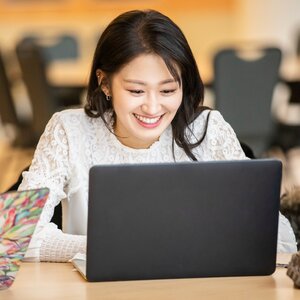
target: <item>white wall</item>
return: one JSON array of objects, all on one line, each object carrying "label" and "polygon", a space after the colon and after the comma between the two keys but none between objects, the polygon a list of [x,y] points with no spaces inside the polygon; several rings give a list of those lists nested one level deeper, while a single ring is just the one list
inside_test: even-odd
[{"label": "white wall", "polygon": [[295,55],[296,34],[300,34],[300,0],[240,0],[239,3],[238,17],[240,25],[239,30],[239,34],[245,38],[252,39],[258,39],[264,42],[273,42],[282,48],[286,55]]}]

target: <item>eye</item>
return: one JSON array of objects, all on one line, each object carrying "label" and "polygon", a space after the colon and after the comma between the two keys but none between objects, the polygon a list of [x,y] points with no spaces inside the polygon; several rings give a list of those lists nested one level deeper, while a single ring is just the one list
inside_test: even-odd
[{"label": "eye", "polygon": [[177,90],[175,89],[164,89],[166,90],[162,90],[161,93],[167,95],[172,94]]},{"label": "eye", "polygon": [[128,90],[129,92],[136,95],[140,95],[144,93],[144,91],[142,90]]}]

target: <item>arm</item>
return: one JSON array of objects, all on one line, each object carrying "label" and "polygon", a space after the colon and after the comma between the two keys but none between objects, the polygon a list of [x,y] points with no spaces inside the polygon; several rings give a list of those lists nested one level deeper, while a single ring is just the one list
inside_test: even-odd
[{"label": "arm", "polygon": [[56,225],[50,222],[56,205],[63,199],[67,197],[66,188],[69,176],[69,147],[66,132],[59,114],[55,114],[49,122],[40,140],[34,155],[29,171],[23,173],[23,180],[18,190],[21,190],[42,187],[48,187],[50,191],[49,197],[46,203],[25,257],[28,260],[53,261],[60,262],[67,261],[79,252],[85,252],[86,240],[86,236],[81,236],[66,234],[59,230]]},{"label": "arm", "polygon": [[277,252],[288,253],[292,253],[297,252],[297,245],[295,235],[291,226],[287,218],[280,213],[279,214],[278,239],[277,250]]}]

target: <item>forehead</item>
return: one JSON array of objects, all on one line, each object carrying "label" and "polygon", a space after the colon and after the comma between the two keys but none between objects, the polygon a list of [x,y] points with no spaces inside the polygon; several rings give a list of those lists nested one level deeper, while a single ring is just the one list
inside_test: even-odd
[{"label": "forehead", "polygon": [[114,75],[120,79],[129,80],[139,80],[153,82],[158,82],[170,79],[174,79],[167,66],[163,59],[159,55],[153,54],[143,54],[136,57],[129,62],[120,69],[120,70]]}]

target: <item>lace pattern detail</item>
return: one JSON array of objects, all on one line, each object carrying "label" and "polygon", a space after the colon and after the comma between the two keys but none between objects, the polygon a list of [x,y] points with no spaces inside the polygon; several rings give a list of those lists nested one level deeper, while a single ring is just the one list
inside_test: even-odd
[{"label": "lace pattern detail", "polygon": [[211,114],[210,121],[208,127],[207,137],[208,143],[207,148],[211,149],[213,160],[231,159],[245,159],[245,155],[236,136],[236,135],[231,126],[225,121],[220,113],[215,111]]},{"label": "lace pattern detail", "polygon": [[[197,148],[193,150],[196,156],[199,161],[204,160],[226,160],[243,159],[247,159],[243,151],[237,138],[235,133],[231,127],[223,118],[221,114],[217,111],[211,111],[210,113],[206,136],[201,144]],[[203,112],[201,116],[196,119],[192,125],[193,136],[190,138],[192,142],[196,142],[199,138],[203,136],[205,126],[209,111],[207,110]]]},{"label": "lace pattern detail", "polygon": [[[43,261],[52,262],[67,262],[72,258],[78,253],[86,253],[86,236],[73,235],[60,233],[61,234],[54,233],[49,235],[47,239],[42,243],[40,251],[40,255]],[[57,246],[53,248],[53,244]]]},{"label": "lace pattern detail", "polygon": [[48,223],[53,215],[54,208],[60,201],[62,199],[66,197],[64,189],[68,175],[69,170],[68,153],[68,144],[64,128],[61,123],[56,120],[60,117],[58,115],[54,115],[51,122],[49,122],[38,144],[32,163],[28,172],[23,172],[23,180],[18,190],[40,187],[48,187],[50,191],[49,197],[42,214],[39,223]]},{"label": "lace pattern detail", "polygon": [[277,252],[282,253],[292,253],[297,252],[297,244],[295,236],[292,228],[287,218],[280,213],[279,214],[279,222],[278,235],[278,239]]}]

